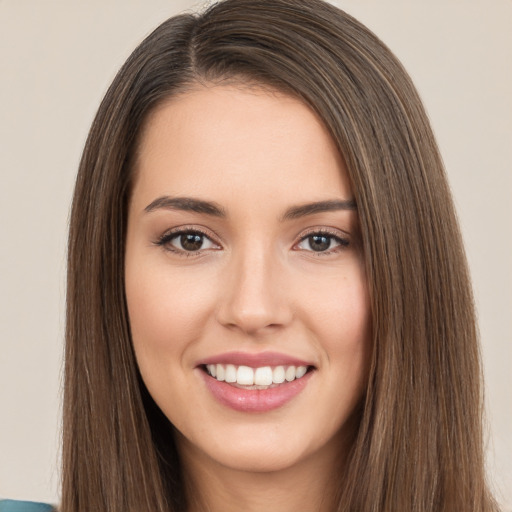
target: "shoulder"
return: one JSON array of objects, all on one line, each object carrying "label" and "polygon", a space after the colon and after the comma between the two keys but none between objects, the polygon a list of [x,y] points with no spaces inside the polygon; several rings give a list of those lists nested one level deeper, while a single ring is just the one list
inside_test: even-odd
[{"label": "shoulder", "polygon": [[48,504],[28,501],[8,500],[0,499],[0,512],[55,512],[56,510],[53,506]]}]

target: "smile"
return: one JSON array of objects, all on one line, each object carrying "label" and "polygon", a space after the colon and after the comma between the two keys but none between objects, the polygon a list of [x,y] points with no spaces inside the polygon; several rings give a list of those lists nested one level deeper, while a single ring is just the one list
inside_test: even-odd
[{"label": "smile", "polygon": [[316,373],[317,367],[305,361],[286,355],[270,352],[255,354],[250,354],[239,352],[233,352],[218,355],[198,362],[196,367],[210,393],[216,402],[233,410],[246,413],[263,413],[278,409],[295,400],[307,386]]},{"label": "smile", "polygon": [[244,389],[268,389],[287,382],[291,382],[297,379],[304,377],[308,370],[308,366],[300,366],[288,365],[290,366],[279,365],[274,367],[268,366],[263,366],[255,368],[243,365],[238,366],[231,364],[209,364],[205,366],[207,373],[218,381],[232,384],[236,386],[243,386]]}]

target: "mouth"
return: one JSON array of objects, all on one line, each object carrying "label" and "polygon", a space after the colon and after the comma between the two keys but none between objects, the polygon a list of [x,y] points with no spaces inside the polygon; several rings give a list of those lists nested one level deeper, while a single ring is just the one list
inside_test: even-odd
[{"label": "mouth", "polygon": [[202,376],[207,388],[218,403],[234,410],[242,412],[263,413],[278,409],[296,399],[308,385],[317,370],[316,366],[300,359],[278,353],[268,352],[257,354],[250,354],[239,352],[233,352],[218,355],[199,361],[196,367]]},{"label": "mouth", "polygon": [[208,364],[202,365],[201,369],[211,377],[220,382],[224,382],[240,389],[251,390],[261,390],[272,389],[286,383],[289,383],[301,379],[309,372],[313,371],[314,367],[309,365],[284,365],[252,367],[244,365],[224,364],[219,363],[215,364]]}]

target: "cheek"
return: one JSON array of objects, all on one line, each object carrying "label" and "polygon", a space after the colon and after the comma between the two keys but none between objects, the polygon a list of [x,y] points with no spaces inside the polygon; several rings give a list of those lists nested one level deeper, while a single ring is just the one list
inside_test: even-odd
[{"label": "cheek", "polygon": [[191,280],[185,272],[172,272],[155,267],[151,268],[127,264],[126,273],[126,291],[128,310],[134,346],[140,366],[148,359],[169,363],[168,358],[175,358],[200,336],[200,331],[208,314],[208,306],[211,302],[211,287],[207,286],[208,280],[197,279]]},{"label": "cheek", "polygon": [[337,302],[331,304],[331,313],[330,320],[325,319],[325,344],[324,348],[328,356],[329,382],[328,386],[332,391],[331,415],[326,422],[326,428],[336,432],[341,426],[345,425],[365,394],[367,387],[371,356],[371,323],[369,298],[364,278],[351,282],[347,282],[345,286],[330,296]]},{"label": "cheek", "polygon": [[347,272],[346,276],[325,280],[323,290],[310,294],[308,299],[310,328],[316,333],[315,337],[325,357],[327,366],[332,370],[331,378],[349,394],[360,395],[366,384],[371,352],[371,320],[369,295],[364,272],[358,264],[351,272]]},{"label": "cheek", "polygon": [[342,277],[334,275],[330,278],[323,280],[322,285],[317,287],[309,286],[310,293],[304,298],[317,329],[323,333],[322,338],[327,341],[333,350],[340,349],[344,346],[354,348],[366,345],[365,341],[369,339],[371,321],[370,316],[370,303],[365,273],[359,264],[347,270]]},{"label": "cheek", "polygon": [[[186,370],[190,352],[200,338],[210,300],[210,289],[203,286],[191,286],[191,281],[185,272],[170,272],[168,267],[156,266],[130,265],[127,261],[126,274],[126,296],[134,350],[137,362],[143,381],[154,400],[173,424],[178,425],[194,402],[195,396],[191,392]],[[180,393],[169,392],[179,389]],[[182,397],[189,397],[185,402]]]}]

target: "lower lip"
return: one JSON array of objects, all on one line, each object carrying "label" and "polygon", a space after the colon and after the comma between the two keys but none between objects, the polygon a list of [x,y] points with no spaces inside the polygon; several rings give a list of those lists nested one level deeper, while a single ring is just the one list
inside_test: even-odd
[{"label": "lower lip", "polygon": [[275,387],[261,390],[237,388],[225,382],[219,381],[209,375],[205,371],[200,370],[207,386],[209,390],[220,403],[235,410],[243,412],[267,412],[282,407],[293,399],[303,390],[310,380],[313,371],[310,371],[302,377],[291,382],[286,382]]}]

